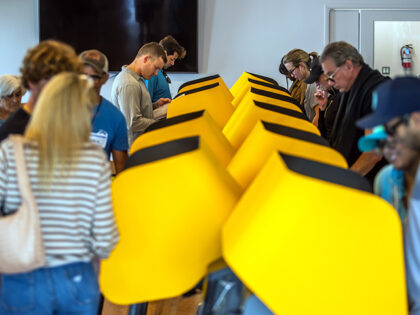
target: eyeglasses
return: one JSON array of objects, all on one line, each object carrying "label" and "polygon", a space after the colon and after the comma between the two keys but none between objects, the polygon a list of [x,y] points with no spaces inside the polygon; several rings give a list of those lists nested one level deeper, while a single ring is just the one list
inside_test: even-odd
[{"label": "eyeglasses", "polygon": [[296,66],[291,70],[289,70],[289,74],[292,75],[294,75],[294,71],[300,66]]},{"label": "eyeglasses", "polygon": [[327,80],[333,82],[335,82],[334,78],[336,75],[339,69],[341,69],[341,65],[340,67],[337,67],[336,69],[331,75],[327,76]]},{"label": "eyeglasses", "polygon": [[394,135],[398,127],[403,124],[408,126],[409,116],[407,113],[406,115],[399,117],[398,116],[398,120],[395,120],[392,124],[388,123],[384,125],[385,132],[389,135]]},{"label": "eyeglasses", "polygon": [[86,75],[89,77],[94,81],[96,82],[100,80],[101,78],[102,80],[102,76],[96,75]]}]

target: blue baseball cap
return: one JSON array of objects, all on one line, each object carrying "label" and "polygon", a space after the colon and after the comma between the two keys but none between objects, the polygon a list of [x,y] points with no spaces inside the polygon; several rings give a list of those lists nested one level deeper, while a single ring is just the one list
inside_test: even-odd
[{"label": "blue baseball cap", "polygon": [[393,80],[389,80],[379,85],[372,94],[372,105],[373,113],[370,114],[360,119],[356,123],[357,126],[363,129],[385,124],[394,118],[417,111],[420,111],[420,79],[415,77],[398,77]]},{"label": "blue baseball cap", "polygon": [[380,141],[387,138],[387,134],[386,134],[384,126],[381,125],[374,128],[372,133],[368,135],[361,137],[358,141],[358,147],[361,152],[365,152],[373,150],[379,146]]}]

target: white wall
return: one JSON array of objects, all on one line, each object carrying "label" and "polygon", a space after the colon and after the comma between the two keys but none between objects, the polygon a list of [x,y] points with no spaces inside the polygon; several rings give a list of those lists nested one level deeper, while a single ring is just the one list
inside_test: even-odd
[{"label": "white wall", "polygon": [[374,62],[375,68],[381,70],[383,66],[389,66],[391,71],[389,76],[393,77],[405,74],[401,64],[400,49],[406,44],[412,44],[414,49],[412,67],[412,75],[420,75],[420,22],[401,22],[379,21],[375,23],[374,56]]},{"label": "white wall", "polygon": [[[301,48],[305,50],[321,52],[325,42],[325,19],[326,7],[347,8],[420,8],[419,0],[367,0],[363,1],[337,0],[305,0],[297,1],[275,0],[199,0],[199,74],[171,74],[172,82],[172,91],[176,91],[179,85],[184,82],[199,77],[217,73],[221,75],[227,84],[231,86],[243,71],[250,71],[274,78],[281,84],[285,84],[283,76],[279,74],[278,67],[282,56],[293,48]],[[38,0],[0,0],[0,37],[1,41],[0,56],[0,74],[9,73],[17,73],[22,59],[27,49],[38,42]],[[111,81],[103,88],[103,95],[109,98]]]}]

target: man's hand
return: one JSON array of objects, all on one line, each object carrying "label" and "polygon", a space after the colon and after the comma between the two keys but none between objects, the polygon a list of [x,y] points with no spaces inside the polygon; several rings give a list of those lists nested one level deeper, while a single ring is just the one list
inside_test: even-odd
[{"label": "man's hand", "polygon": [[317,104],[318,104],[321,111],[325,111],[328,101],[328,95],[327,91],[322,90],[318,89],[317,88],[317,92],[314,94],[316,101],[317,99]]},{"label": "man's hand", "polygon": [[156,102],[156,106],[159,107],[160,107],[166,104],[171,102],[171,99],[167,98],[161,98],[157,101]]}]

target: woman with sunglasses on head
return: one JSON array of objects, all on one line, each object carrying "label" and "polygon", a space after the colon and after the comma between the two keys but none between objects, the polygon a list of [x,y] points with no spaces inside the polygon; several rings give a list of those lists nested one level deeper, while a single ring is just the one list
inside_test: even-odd
[{"label": "woman with sunglasses on head", "polygon": [[21,97],[25,94],[26,90],[21,86],[21,82],[19,76],[5,75],[0,76],[0,127],[6,119],[21,106]]},{"label": "woman with sunglasses on head", "polygon": [[[118,240],[118,232],[116,227],[111,203],[110,186],[111,173],[108,160],[101,148],[89,140],[91,127],[90,120],[92,107],[97,101],[91,82],[75,73],[64,72],[53,77],[42,91],[24,135],[23,153],[32,191],[38,208],[43,242],[45,250],[45,265],[30,272],[1,275],[0,302],[0,314],[97,314],[99,298],[99,289],[96,275],[91,261],[97,257],[102,259],[107,258]],[[22,202],[17,184],[13,141],[9,137],[0,144],[0,201],[5,214],[14,212]]]},{"label": "woman with sunglasses on head", "polygon": [[[283,58],[283,63],[290,75],[298,81],[304,81],[309,77],[310,73],[310,66],[314,59],[318,57],[318,54],[315,52],[308,53],[303,50],[299,49],[293,49],[286,54]],[[318,122],[319,108],[315,99],[316,87],[315,83],[307,85],[304,98],[302,104],[305,110],[305,113],[309,120],[313,122],[316,126]],[[297,100],[300,102],[302,100]]]}]

